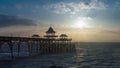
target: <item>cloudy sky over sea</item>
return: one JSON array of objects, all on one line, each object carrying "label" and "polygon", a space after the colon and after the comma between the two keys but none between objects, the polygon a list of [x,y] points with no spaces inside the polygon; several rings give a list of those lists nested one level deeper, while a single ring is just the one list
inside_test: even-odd
[{"label": "cloudy sky over sea", "polygon": [[120,42],[120,13],[119,15],[120,9],[120,0],[0,0],[0,35],[6,35],[11,36],[9,35],[18,36],[30,36],[33,34],[37,34],[41,35],[41,36],[45,34],[44,32],[50,27],[48,26],[52,26],[57,33],[58,35],[62,33],[65,33],[72,37],[74,41],[81,41],[108,42]]}]

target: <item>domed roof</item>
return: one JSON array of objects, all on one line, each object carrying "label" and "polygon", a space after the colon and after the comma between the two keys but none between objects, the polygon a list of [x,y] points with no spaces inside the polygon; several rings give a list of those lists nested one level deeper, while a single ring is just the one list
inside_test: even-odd
[{"label": "domed roof", "polygon": [[33,37],[41,37],[39,35],[35,34],[33,35],[31,36]]},{"label": "domed roof", "polygon": [[61,34],[60,37],[69,37],[65,34]]},{"label": "domed roof", "polygon": [[48,31],[45,32],[47,33],[56,33],[51,26],[48,30]]}]

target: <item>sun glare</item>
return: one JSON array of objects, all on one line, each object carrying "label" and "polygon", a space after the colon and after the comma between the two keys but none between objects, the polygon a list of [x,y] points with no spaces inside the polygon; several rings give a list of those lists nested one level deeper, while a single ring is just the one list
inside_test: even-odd
[{"label": "sun glare", "polygon": [[76,22],[72,25],[74,28],[78,28],[82,29],[87,27],[87,25],[84,21],[80,20],[79,20],[75,21]]}]

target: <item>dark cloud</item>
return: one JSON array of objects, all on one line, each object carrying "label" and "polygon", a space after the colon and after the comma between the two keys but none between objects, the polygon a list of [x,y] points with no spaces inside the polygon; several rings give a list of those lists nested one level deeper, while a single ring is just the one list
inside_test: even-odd
[{"label": "dark cloud", "polygon": [[0,14],[0,27],[4,27],[15,26],[32,26],[36,25],[33,20],[28,19],[20,18],[16,16],[11,16]]}]

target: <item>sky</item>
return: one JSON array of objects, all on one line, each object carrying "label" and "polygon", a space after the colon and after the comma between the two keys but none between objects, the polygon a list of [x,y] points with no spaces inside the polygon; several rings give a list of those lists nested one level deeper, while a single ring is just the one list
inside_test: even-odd
[{"label": "sky", "polygon": [[120,9],[120,0],[0,0],[0,35],[3,36],[25,36],[29,37],[33,35],[34,34],[38,34],[41,36],[43,36],[49,27],[52,26],[57,33],[55,34],[59,35],[62,34],[66,34],[75,41],[86,42],[120,42],[120,13],[119,15]]}]

